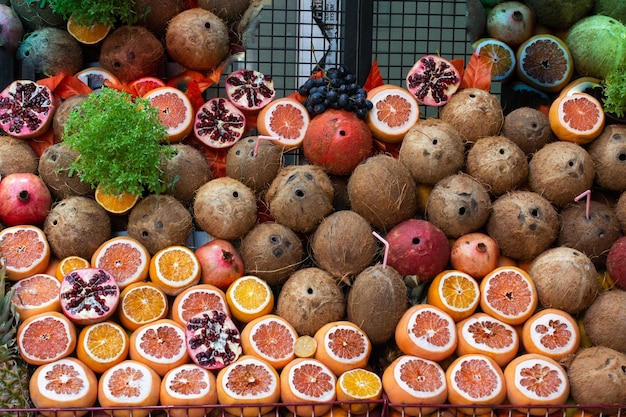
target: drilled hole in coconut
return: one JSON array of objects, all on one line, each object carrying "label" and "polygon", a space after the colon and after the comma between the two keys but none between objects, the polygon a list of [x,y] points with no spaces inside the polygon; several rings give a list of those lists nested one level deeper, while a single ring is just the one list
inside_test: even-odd
[{"label": "drilled hole in coconut", "polygon": [[527,156],[531,155],[540,149],[546,144],[555,140],[555,137],[550,127],[548,117],[538,110],[530,107],[521,107],[512,111],[505,116],[501,134],[514,142]]},{"label": "drilled hole in coconut", "polygon": [[250,188],[256,193],[266,190],[277,175],[282,166],[282,153],[281,149],[270,142],[262,139],[257,145],[258,138],[255,136],[236,142],[228,151],[226,158],[226,172],[229,177],[239,180]]},{"label": "drilled hole in coconut", "polygon": [[602,133],[589,145],[588,150],[589,154],[594,161],[595,173],[595,181],[597,185],[608,190],[621,191],[626,190],[626,125],[609,125],[604,128]]}]

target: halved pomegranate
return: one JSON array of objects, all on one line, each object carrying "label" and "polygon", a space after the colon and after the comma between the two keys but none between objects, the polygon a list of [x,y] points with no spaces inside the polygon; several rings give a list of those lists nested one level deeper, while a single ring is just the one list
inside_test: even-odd
[{"label": "halved pomegranate", "polygon": [[230,101],[237,107],[245,112],[254,112],[258,111],[274,99],[276,93],[272,77],[255,70],[245,69],[242,69],[231,72],[226,78],[225,83],[225,91]]},{"label": "halved pomegranate", "polygon": [[238,108],[226,98],[218,97],[209,100],[200,107],[196,113],[193,130],[196,138],[206,145],[212,148],[227,148],[233,145],[243,137],[246,129],[246,118],[242,111]]},{"label": "halved pomegranate", "polygon": [[407,88],[416,98],[420,104],[431,106],[441,106],[447,103],[450,98],[459,88],[461,81],[461,76],[458,70],[446,59],[436,55],[426,55],[418,60],[410,70],[406,77],[406,84]]},{"label": "halved pomegranate", "polygon": [[219,310],[208,310],[197,314],[189,319],[185,327],[187,350],[193,362],[202,367],[209,370],[217,370],[221,369],[237,360],[242,354],[241,336],[239,331],[234,322],[226,312]]},{"label": "halved pomegranate", "polygon": [[52,91],[47,87],[30,80],[15,80],[8,85],[0,94],[0,128],[5,131],[8,135],[25,139],[35,137],[41,134],[50,126],[56,106]]},{"label": "halved pomegranate", "polygon": [[80,325],[86,325],[101,322],[111,317],[115,311],[119,302],[120,290],[115,277],[104,269],[98,268],[81,268],[70,272],[61,280],[60,301],[63,313],[73,322]]}]

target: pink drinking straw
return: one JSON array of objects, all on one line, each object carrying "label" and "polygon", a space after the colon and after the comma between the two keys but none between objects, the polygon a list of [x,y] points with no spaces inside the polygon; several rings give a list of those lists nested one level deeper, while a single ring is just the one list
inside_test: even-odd
[{"label": "pink drinking straw", "polygon": [[591,190],[586,190],[586,191],[580,194],[574,198],[574,202],[575,200],[576,202],[580,200],[584,197],[586,197],[586,219],[589,220],[590,218],[590,198]]},{"label": "pink drinking straw", "polygon": [[273,141],[275,140],[279,140],[280,138],[273,136],[267,136],[261,135],[257,137],[257,141],[253,152],[253,156],[256,157],[258,154],[258,150],[260,143],[261,140],[269,140]]},{"label": "pink drinking straw", "polygon": [[375,231],[372,231],[372,234],[377,238],[384,244],[385,248],[382,265],[383,269],[386,268],[388,255],[389,249],[389,243],[380,235]]}]

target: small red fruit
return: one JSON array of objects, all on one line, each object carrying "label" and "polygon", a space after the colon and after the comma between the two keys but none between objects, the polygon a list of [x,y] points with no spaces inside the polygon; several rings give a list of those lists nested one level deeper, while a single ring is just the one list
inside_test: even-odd
[{"label": "small red fruit", "polygon": [[243,261],[240,255],[232,243],[227,240],[221,239],[213,239],[196,249],[195,254],[199,261],[201,266],[201,283],[206,284],[211,284],[225,291],[233,281],[243,275],[245,271]]},{"label": "small red fruit", "polygon": [[51,207],[52,201],[51,194],[47,186],[39,176],[31,173],[12,173],[1,179],[0,180],[0,221],[8,226],[23,225],[39,225],[43,223]]},{"label": "small red fruit", "polygon": [[498,244],[492,237],[486,234],[478,232],[474,232],[463,235],[456,239],[451,248],[450,261],[453,268],[466,273],[476,279],[480,279],[499,265],[500,251]]}]

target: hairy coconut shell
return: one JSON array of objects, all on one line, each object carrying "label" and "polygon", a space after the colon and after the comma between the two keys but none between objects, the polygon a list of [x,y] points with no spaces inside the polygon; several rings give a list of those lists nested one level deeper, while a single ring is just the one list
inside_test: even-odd
[{"label": "hairy coconut shell", "polygon": [[468,152],[466,162],[466,172],[483,184],[492,195],[498,196],[521,186],[527,179],[529,169],[526,154],[512,141],[504,136],[488,136],[477,141]]},{"label": "hairy coconut shell", "polygon": [[426,216],[429,221],[439,228],[451,239],[480,229],[488,220],[491,210],[491,200],[487,189],[476,179],[465,173],[458,173],[440,180],[433,188],[429,196],[426,209]]},{"label": "hairy coconut shell", "polygon": [[165,162],[164,169],[165,177],[170,185],[164,193],[174,196],[177,199],[184,203],[191,202],[193,199],[197,190],[203,185],[212,179],[212,175],[211,168],[207,160],[199,150],[190,145],[181,143],[177,143],[170,145],[176,149],[176,154]]},{"label": "hairy coconut shell", "polygon": [[365,269],[355,277],[347,295],[346,318],[357,325],[366,333],[373,345],[381,344],[391,340],[395,333],[395,327],[406,310],[408,305],[407,287],[401,274],[393,268],[379,263]]},{"label": "hairy coconut shell", "polygon": [[410,172],[406,166],[396,158],[384,154],[380,154],[368,158],[356,168],[350,176],[348,183],[348,196],[352,210],[359,214],[369,222],[376,229],[385,232],[397,224],[414,216],[417,209],[416,185]]},{"label": "hairy coconut shell", "polygon": [[43,224],[43,229],[49,242],[52,253],[59,259],[74,255],[90,259],[99,246],[111,237],[111,222],[108,214],[94,199],[83,196],[72,196],[61,200],[53,205]]},{"label": "hairy coconut shell", "polygon": [[38,170],[40,176],[47,185],[53,195],[57,198],[61,199],[75,195],[84,196],[90,195],[94,192],[91,184],[82,181],[78,173],[72,171],[71,166],[74,161],[78,158],[79,153],[71,149],[61,142],[52,144],[44,151],[39,159]]},{"label": "hairy coconut shell", "polygon": [[243,16],[246,11],[251,4],[253,0],[198,0],[198,7],[211,11],[226,22],[231,23],[239,21]]},{"label": "hairy coconut shell", "polygon": [[572,203],[577,196],[592,187],[595,174],[595,169],[593,161],[586,149],[575,143],[564,141],[557,141],[548,144],[535,153],[529,164],[528,182],[531,190],[540,194],[558,207],[562,207]]},{"label": "hairy coconut shell", "polygon": [[283,157],[281,148],[268,141],[263,140],[259,141],[257,136],[250,136],[237,142],[228,150],[226,158],[226,173],[229,177],[237,179],[252,189],[255,193],[259,193],[267,189],[278,174],[282,166]]},{"label": "hairy coconut shell", "polygon": [[39,158],[36,153],[26,140],[10,137],[0,132],[0,179],[12,173],[30,173],[37,174],[38,170]]},{"label": "hairy coconut shell", "polygon": [[163,35],[170,20],[179,13],[186,9],[184,0],[134,0],[134,7],[139,18],[137,24],[145,27],[158,36]]},{"label": "hairy coconut shell", "polygon": [[279,223],[288,227],[296,232],[307,233],[313,231],[326,216],[332,212],[333,208],[334,187],[329,177],[320,166],[308,164],[306,165],[291,165],[283,167],[271,184],[265,195],[265,199],[270,209],[272,217]]},{"label": "hairy coconut shell", "polygon": [[619,223],[622,234],[626,235],[626,191],[621,193],[614,208],[615,214]]},{"label": "hairy coconut shell", "polygon": [[498,97],[484,90],[476,88],[465,88],[456,92],[445,105],[440,108],[439,118],[444,121],[450,123],[464,138],[468,142],[474,142],[480,138],[499,134],[504,122],[504,114]]},{"label": "hairy coconut shell", "polygon": [[598,186],[609,190],[618,191],[622,191],[626,190],[626,125],[611,124],[606,126],[598,137],[592,141],[587,149],[589,154],[594,161],[595,173],[595,181]]},{"label": "hairy coconut shell", "polygon": [[600,293],[584,313],[583,318],[583,325],[586,333],[592,344],[612,348],[626,355],[626,291],[618,289],[614,289]]},{"label": "hairy coconut shell", "polygon": [[531,264],[528,272],[536,286],[539,302],[544,308],[557,308],[574,315],[589,307],[594,300],[598,291],[597,271],[592,261],[583,253],[575,249],[561,246],[548,249],[537,256]]},{"label": "hairy coconut shell", "polygon": [[245,266],[247,273],[263,279],[272,287],[276,287],[284,283],[301,265],[304,258],[303,244],[297,234],[286,226],[273,222],[264,222],[256,225],[245,235],[241,242],[240,254]]},{"label": "hairy coconut shell", "polygon": [[550,126],[548,117],[543,113],[535,108],[527,107],[521,107],[513,110],[505,116],[501,134],[516,143],[519,147],[526,155],[530,155],[542,148],[546,144],[555,140],[555,136]]},{"label": "hairy coconut shell", "polygon": [[129,236],[135,238],[143,244],[151,255],[166,247],[178,245],[184,245],[193,227],[193,220],[191,214],[180,201],[170,195],[163,194],[159,195],[152,194],[141,199],[131,210],[128,219],[127,231]]},{"label": "hairy coconut shell", "polygon": [[65,23],[65,19],[60,15],[53,12],[50,2],[41,3],[29,0],[12,0],[2,2],[2,4],[10,4],[13,9],[20,18],[24,26],[25,32],[29,32],[46,27],[62,27]]},{"label": "hairy coconut shell", "polygon": [[372,233],[371,226],[368,221],[356,212],[349,210],[342,210],[331,214],[322,221],[315,231],[310,242],[313,258],[317,265],[345,283],[350,284],[354,276],[358,274],[373,262],[378,250],[377,240]]},{"label": "hairy coconut shell", "polygon": [[316,267],[311,267],[298,270],[288,278],[278,294],[275,313],[284,318],[293,325],[299,335],[312,335],[324,325],[331,322],[340,320],[344,317],[346,308],[344,295],[339,284],[328,272]]},{"label": "hairy coconut shell", "polygon": [[64,100],[55,111],[53,116],[52,127],[55,140],[59,142],[63,140],[65,124],[70,113],[74,107],[84,102],[88,98],[89,94],[79,94],[70,97]]},{"label": "hairy coconut shell", "polygon": [[517,260],[531,260],[550,247],[558,237],[560,222],[556,209],[548,200],[539,194],[529,191],[514,191],[499,197],[494,201],[489,219],[486,225],[487,233],[497,242],[502,254]]},{"label": "hairy coconut shell", "polygon": [[17,61],[21,62],[22,68],[33,72],[35,76],[42,74],[46,76],[52,76],[62,74],[74,74],[83,68],[83,53],[80,43],[71,35],[66,30],[55,27],[44,27],[30,32],[21,43],[16,54]]}]

